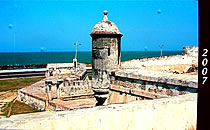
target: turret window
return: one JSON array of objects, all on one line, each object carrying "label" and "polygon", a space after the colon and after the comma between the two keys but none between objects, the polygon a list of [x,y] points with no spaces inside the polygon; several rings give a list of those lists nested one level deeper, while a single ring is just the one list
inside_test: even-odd
[{"label": "turret window", "polygon": [[110,48],[108,48],[108,56],[110,56]]}]

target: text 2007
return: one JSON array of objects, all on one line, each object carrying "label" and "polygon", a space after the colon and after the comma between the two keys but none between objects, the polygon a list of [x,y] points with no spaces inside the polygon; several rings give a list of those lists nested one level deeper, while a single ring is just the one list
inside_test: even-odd
[{"label": "text 2007", "polygon": [[203,49],[202,60],[202,69],[203,67],[202,72],[202,80],[203,78],[202,84],[205,84],[206,80],[207,82],[208,76],[207,78],[208,68],[207,67],[208,61],[207,57],[208,49]]}]

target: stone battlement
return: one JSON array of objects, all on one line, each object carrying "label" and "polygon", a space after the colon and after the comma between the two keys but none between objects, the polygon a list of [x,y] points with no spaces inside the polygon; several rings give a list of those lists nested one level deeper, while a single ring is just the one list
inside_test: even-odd
[{"label": "stone battlement", "polygon": [[74,63],[51,63],[47,64],[47,66],[46,77],[51,76],[53,76],[65,74],[73,74],[77,72],[78,71],[83,71],[85,70],[86,72],[86,65],[82,63],[76,63],[77,65],[75,68]]},{"label": "stone battlement", "polygon": [[[90,81],[73,81],[69,83],[67,81],[62,84],[58,84],[62,86],[57,87],[57,84],[58,86],[56,79],[50,86],[50,87],[45,84],[45,82],[50,80],[44,79],[40,81],[25,88],[19,90],[18,93],[17,100],[18,100],[35,108],[39,110],[68,110],[78,108],[94,106],[95,105],[95,101],[93,97],[93,93],[90,85]],[[76,102],[72,101],[76,99]],[[65,86],[64,84],[69,84],[67,85]],[[88,99],[85,98],[89,97],[88,98]],[[80,105],[83,104],[83,106]]]}]

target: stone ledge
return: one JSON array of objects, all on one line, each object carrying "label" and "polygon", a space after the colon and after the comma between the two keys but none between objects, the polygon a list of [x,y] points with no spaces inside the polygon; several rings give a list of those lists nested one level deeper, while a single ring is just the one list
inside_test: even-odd
[{"label": "stone ledge", "polygon": [[198,76],[196,75],[190,75],[176,74],[172,74],[160,72],[149,71],[143,70],[135,70],[129,69],[131,70],[121,70],[117,71],[114,75],[120,77],[125,77],[138,80],[150,81],[160,83],[170,84],[175,85],[186,86],[184,87],[198,88]]},{"label": "stone ledge", "polygon": [[152,99],[162,98],[166,98],[169,96],[160,94],[157,93],[144,91],[145,90],[131,89],[127,88],[118,86],[119,85],[112,85],[111,88],[111,90],[122,92],[129,94],[138,96],[143,97],[149,98]]},{"label": "stone ledge", "polygon": [[29,114],[15,115],[8,118],[0,119],[0,128],[4,129],[8,128],[9,129],[123,129],[121,130],[128,129],[196,129],[197,105],[197,94],[187,94],[180,96],[160,99],[140,101],[137,101],[126,104],[114,104],[106,106],[95,107],[91,108],[74,110],[70,111],[61,111],[57,112],[53,111],[49,112],[42,112]]}]

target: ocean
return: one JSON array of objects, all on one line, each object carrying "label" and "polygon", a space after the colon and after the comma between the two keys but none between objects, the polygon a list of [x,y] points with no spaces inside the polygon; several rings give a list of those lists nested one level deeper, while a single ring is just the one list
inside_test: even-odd
[{"label": "ocean", "polygon": [[[23,53],[0,53],[0,65],[23,65],[38,64],[57,63],[65,63],[72,62],[73,59],[75,55],[75,52],[25,52]],[[122,51],[121,54],[121,61],[125,61],[133,59],[145,58],[154,57],[159,57],[160,55],[160,51]],[[91,59],[92,53],[90,52],[78,52],[78,61],[82,63],[91,63]],[[163,56],[175,55],[182,54],[182,51],[163,51]]]}]

